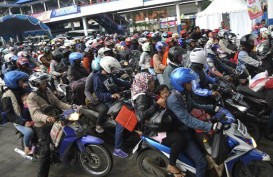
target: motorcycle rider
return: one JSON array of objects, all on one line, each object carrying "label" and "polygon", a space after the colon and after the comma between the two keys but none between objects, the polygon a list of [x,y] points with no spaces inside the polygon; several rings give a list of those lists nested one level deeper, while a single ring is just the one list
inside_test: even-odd
[{"label": "motorcycle rider", "polygon": [[[107,57],[102,58],[100,62],[100,65],[102,70],[97,72],[93,74],[94,91],[99,101],[104,104],[109,108],[111,108],[110,107],[114,101],[120,98],[119,92],[121,92],[120,87],[130,88],[130,83],[117,78],[112,75],[113,71],[121,69],[121,66],[117,59],[114,58],[109,56],[105,56]],[[125,158],[129,155],[126,153],[121,149],[123,136],[123,132],[124,128],[118,123],[116,121],[115,143],[115,148],[113,154],[113,155],[117,156],[121,158]]]},{"label": "motorcycle rider", "polygon": [[140,57],[139,64],[140,68],[141,66],[141,71],[144,72],[148,72],[148,68],[149,69],[151,65],[150,64],[151,62],[150,49],[151,51],[150,44],[151,43],[147,42],[143,44],[142,47],[143,52],[142,53]]},{"label": "motorcycle rider", "polygon": [[49,173],[50,165],[50,147],[49,149],[50,141],[50,133],[52,125],[55,121],[55,117],[59,115],[58,109],[63,111],[71,108],[71,105],[62,102],[57,98],[55,96],[52,91],[48,88],[47,83],[49,79],[49,75],[45,73],[37,72],[32,74],[29,78],[29,83],[33,90],[29,95],[27,99],[27,102],[32,120],[34,121],[34,130],[37,135],[40,147],[40,160],[38,173],[38,177],[48,177]]},{"label": "motorcycle rider", "polygon": [[27,73],[29,75],[33,73],[33,71],[29,66],[29,61],[28,59],[24,57],[21,57],[17,59],[16,64],[19,72],[20,71]]},{"label": "motorcycle rider", "polygon": [[170,76],[172,71],[177,68],[181,66],[183,60],[185,55],[187,54],[186,50],[179,46],[175,46],[171,48],[170,49],[168,53],[169,64],[168,65],[164,70],[163,74],[164,82],[168,87],[171,91],[173,89],[171,84],[170,81]]},{"label": "motorcycle rider", "polygon": [[166,50],[167,44],[164,42],[159,41],[159,42],[156,43],[155,47],[158,53],[156,54],[154,54],[153,59],[153,64],[155,73],[159,83],[162,84],[164,83],[163,75],[162,74],[164,70],[166,67],[167,66],[163,65],[162,60],[163,60],[163,56]]},{"label": "motorcycle rider", "polygon": [[4,112],[6,112],[7,117],[9,121],[13,123],[16,129],[21,132],[24,136],[23,140],[25,149],[24,150],[26,154],[29,154],[31,150],[31,141],[34,134],[32,129],[31,126],[33,125],[32,122],[25,117],[24,118],[22,114],[24,107],[23,102],[21,98],[24,94],[29,93],[28,76],[29,75],[21,71],[9,71],[11,72],[7,72],[4,76],[4,81],[7,88],[7,89],[3,94],[1,101],[2,99],[2,107]]},{"label": "motorcycle rider", "polygon": [[[208,112],[212,112],[214,113],[218,112],[220,108],[217,106],[196,104],[191,98],[189,93],[193,91],[192,87],[193,89],[192,82],[198,79],[198,75],[192,69],[186,68],[181,67],[174,70],[171,75],[170,79],[172,85],[174,89],[170,95],[167,100],[167,108],[174,114],[176,119],[179,121],[180,125],[178,123],[177,126],[181,126],[181,131],[183,131],[186,144],[185,151],[188,156],[193,160],[196,166],[196,177],[206,177],[207,169],[207,163],[205,158],[201,151],[194,140],[194,135],[192,129],[200,129],[209,132],[212,130],[217,130],[222,127],[222,123],[217,123],[213,124],[206,122],[204,122],[192,116],[188,111],[190,111],[192,107],[196,108],[203,109]],[[186,96],[186,101],[183,96],[184,95]]]},{"label": "motorcycle rider", "polygon": [[78,52],[74,52],[69,55],[69,61],[71,65],[68,70],[67,75],[68,73],[68,79],[70,82],[71,83],[80,79],[88,76],[88,72],[87,71],[81,64],[81,62],[83,58],[83,54]]},{"label": "motorcycle rider", "polygon": [[205,73],[203,69],[206,62],[207,54],[205,50],[201,48],[195,48],[190,54],[190,59],[191,63],[192,63],[190,68],[198,74],[199,78],[193,81],[192,80],[193,91],[194,95],[192,96],[195,98],[198,103],[203,104],[212,103],[213,100],[209,98],[211,98],[211,96],[216,97],[221,94],[217,91],[213,91],[209,89],[209,83],[213,84],[216,83],[216,79],[209,76]]}]

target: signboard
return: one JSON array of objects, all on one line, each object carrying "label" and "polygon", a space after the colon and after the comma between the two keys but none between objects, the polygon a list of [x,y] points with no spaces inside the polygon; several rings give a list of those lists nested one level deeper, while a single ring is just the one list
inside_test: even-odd
[{"label": "signboard", "polygon": [[160,28],[166,28],[175,27],[176,25],[176,21],[169,21],[167,22],[160,22]]},{"label": "signboard", "polygon": [[247,7],[250,18],[252,20],[259,17],[263,15],[263,13],[260,2],[259,0],[247,0]]},{"label": "signboard", "polygon": [[42,13],[31,14],[32,17],[36,18],[41,21],[43,22],[48,21],[50,20],[51,12],[53,11],[49,10],[51,11],[40,12]]},{"label": "signboard", "polygon": [[51,18],[63,16],[73,14],[80,13],[80,7],[76,6],[71,6],[67,7],[53,10],[52,9]]}]

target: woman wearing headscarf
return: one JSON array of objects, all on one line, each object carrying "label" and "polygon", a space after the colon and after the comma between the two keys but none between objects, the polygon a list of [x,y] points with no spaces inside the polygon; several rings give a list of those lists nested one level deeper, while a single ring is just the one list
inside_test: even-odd
[{"label": "woman wearing headscarf", "polygon": [[[160,98],[156,101],[153,93],[154,89],[154,80],[152,76],[146,72],[142,72],[137,74],[134,79],[131,92],[134,105],[138,119],[140,124],[140,128],[144,135],[152,137],[158,135],[159,138],[159,133],[152,132],[145,127],[145,121],[152,117],[154,113],[155,113],[161,109],[166,107],[166,99]],[[183,150],[183,135],[180,133],[174,130],[166,132],[161,132],[161,139],[156,139],[166,145],[171,147],[170,158],[170,162],[167,168],[168,172],[172,174],[176,177],[182,177],[186,176],[176,167],[176,161],[180,152]]]}]

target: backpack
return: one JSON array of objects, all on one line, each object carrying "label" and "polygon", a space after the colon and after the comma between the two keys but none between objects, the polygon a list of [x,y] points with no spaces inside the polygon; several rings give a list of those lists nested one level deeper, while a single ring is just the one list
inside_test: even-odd
[{"label": "backpack", "polygon": [[85,103],[85,93],[84,95],[85,85],[87,77],[83,77],[85,78],[82,78],[78,80],[74,81],[69,85],[71,89],[72,93],[72,99],[71,99],[74,104],[80,105],[84,105]]},{"label": "backpack", "polygon": [[133,68],[132,69],[135,71],[139,71],[140,70],[139,65],[139,63],[141,52],[137,50],[132,50],[129,54],[129,60],[130,58],[129,62],[129,66]]}]

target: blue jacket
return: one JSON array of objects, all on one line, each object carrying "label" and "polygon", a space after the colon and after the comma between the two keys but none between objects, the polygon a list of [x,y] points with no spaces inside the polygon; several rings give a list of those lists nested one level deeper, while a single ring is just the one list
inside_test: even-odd
[{"label": "blue jacket", "polygon": [[167,101],[167,108],[175,115],[177,119],[181,122],[187,127],[189,127],[195,129],[200,129],[208,132],[211,130],[212,126],[212,124],[207,122],[204,122],[192,116],[188,111],[190,111],[192,107],[206,110],[207,111],[211,111],[212,113],[214,106],[212,105],[205,105],[197,104],[189,97],[187,100],[188,102],[185,101],[182,94],[179,92],[175,90],[174,90],[168,98]]},{"label": "blue jacket", "polygon": [[[121,87],[130,88],[130,83],[127,81],[122,80],[113,76],[105,75],[101,74],[101,71],[94,73],[93,77],[94,91],[99,101],[103,103],[113,102],[116,100],[112,98],[111,99],[111,95],[117,93],[118,93],[122,90]],[[109,86],[113,84],[117,84],[117,88],[113,90]]]}]

